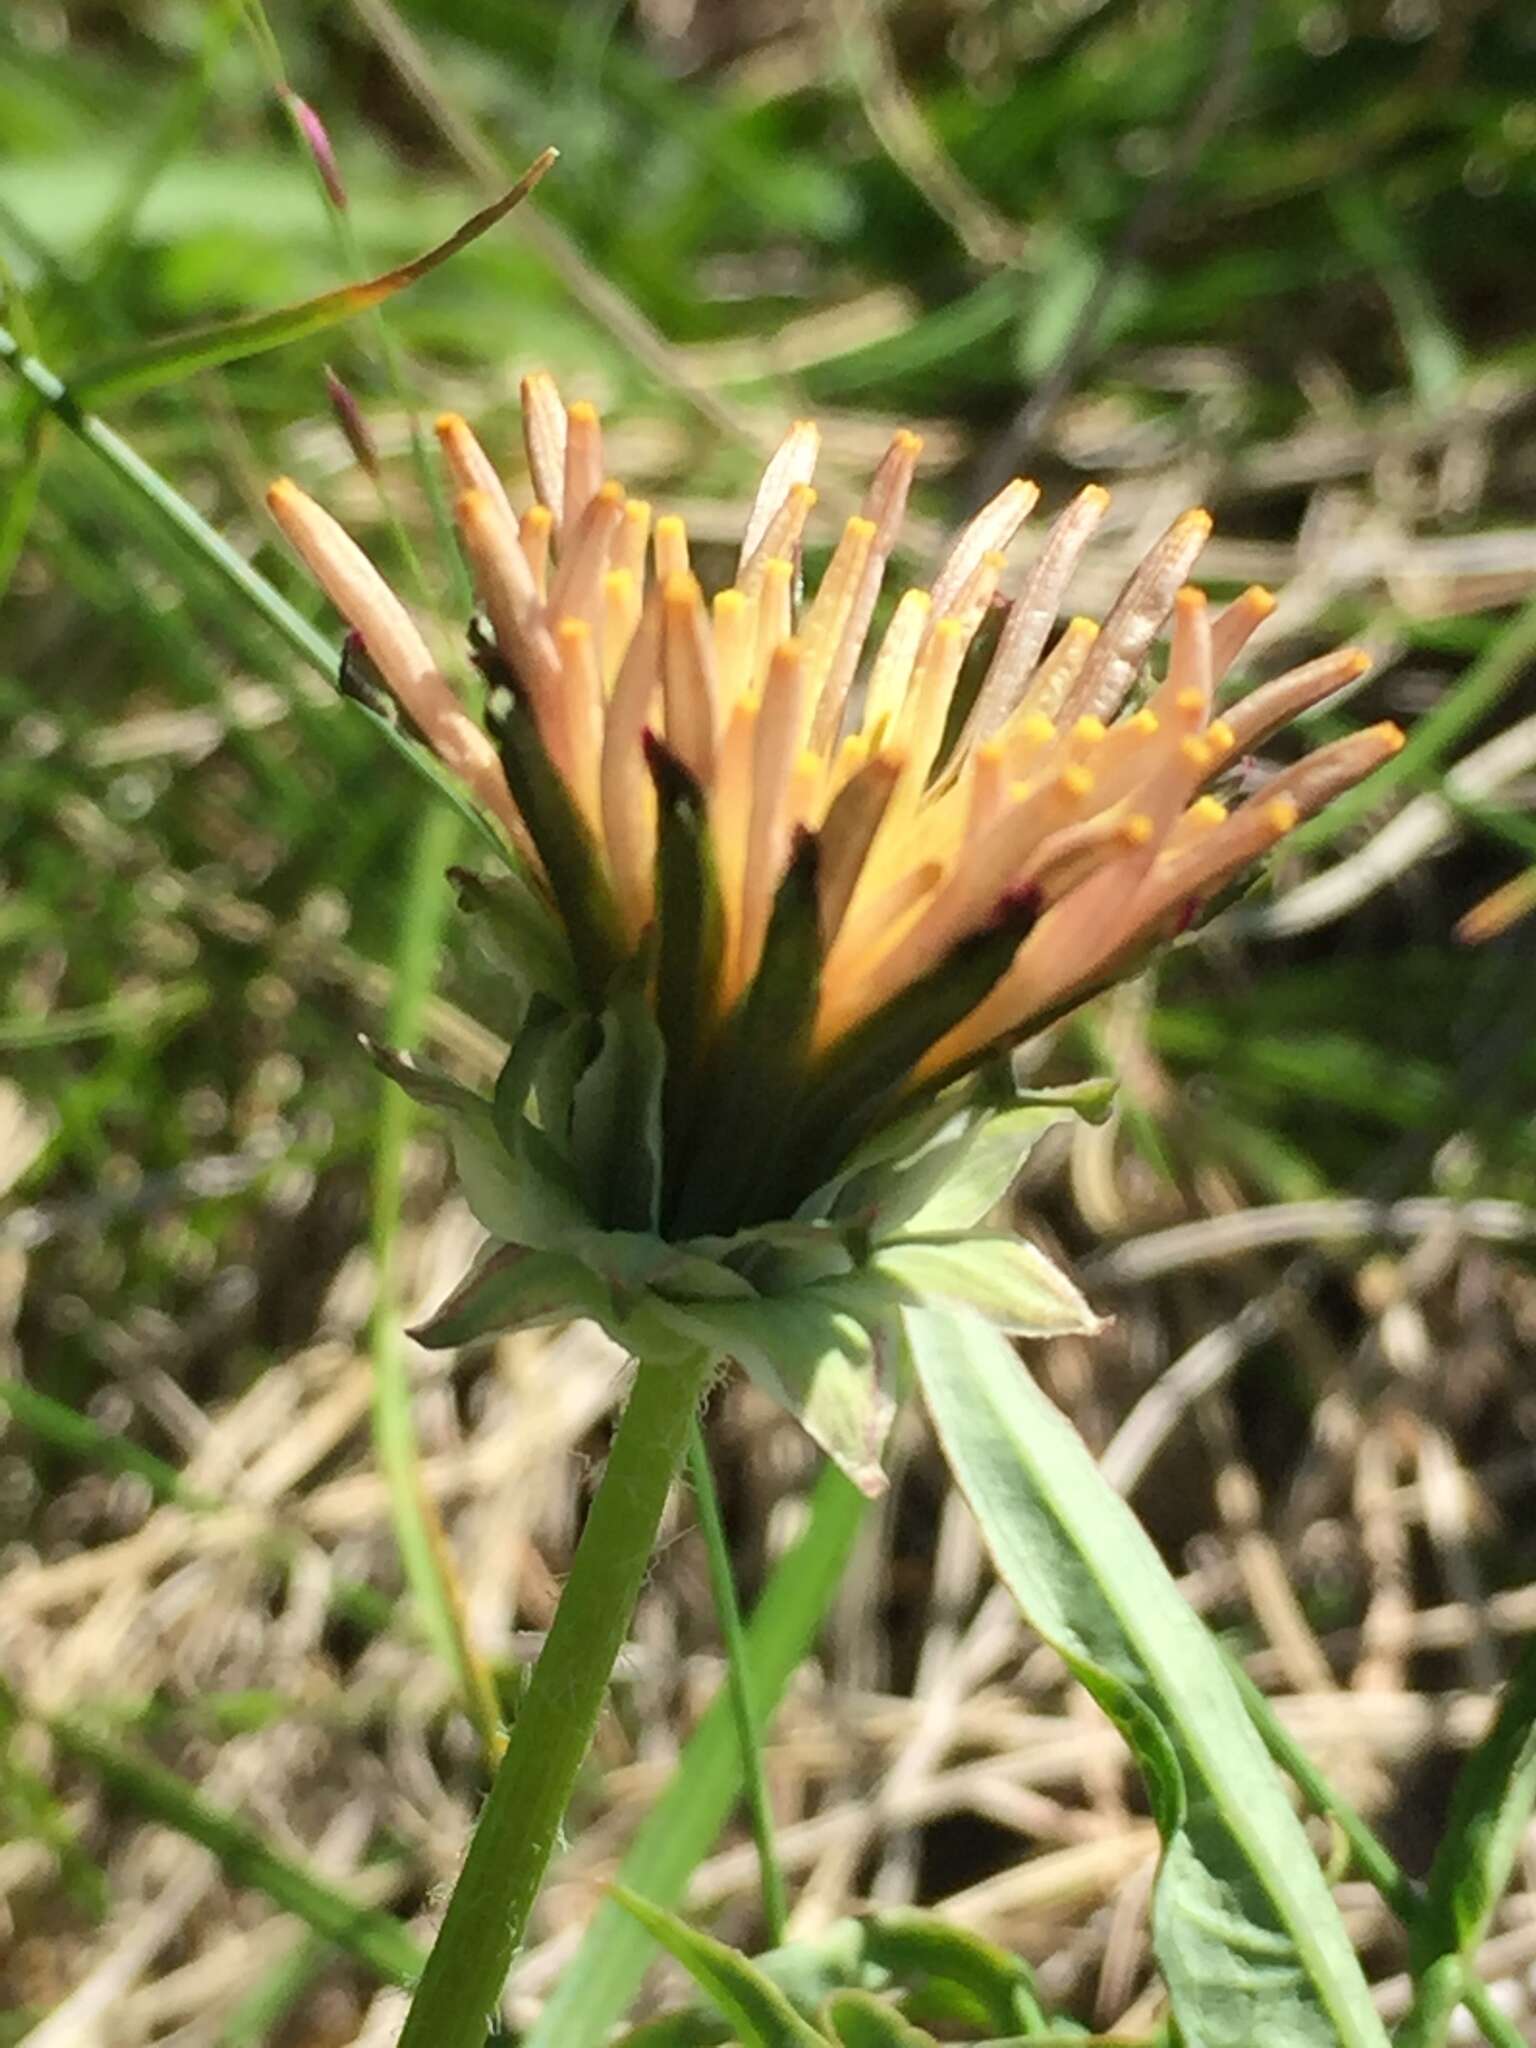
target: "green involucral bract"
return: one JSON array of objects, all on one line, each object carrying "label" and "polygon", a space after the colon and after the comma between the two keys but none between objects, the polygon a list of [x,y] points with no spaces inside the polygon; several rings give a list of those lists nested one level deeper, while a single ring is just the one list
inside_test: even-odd
[{"label": "green involucral bract", "polygon": [[[645,992],[650,963],[643,955],[613,976],[604,1007],[594,1016],[549,993],[559,975],[541,974],[491,1095],[484,1097],[411,1059],[368,1045],[386,1074],[445,1119],[464,1196],[490,1238],[467,1275],[414,1335],[427,1346],[457,1346],[494,1333],[588,1317],[649,1366],[698,1349],[740,1366],[870,1495],[884,1487],[880,1457],[904,1374],[903,1307],[928,1298],[969,1303],[1007,1332],[1040,1336],[1096,1330],[1099,1321],[1073,1285],[1035,1246],[1004,1235],[972,1234],[1004,1197],[1029,1149],[1046,1129],[1074,1113],[1098,1114],[1108,1097],[1101,1084],[1054,1092],[1020,1091],[1004,1061],[987,1067],[881,1130],[783,1220],[668,1239],[661,1231],[667,1045]],[[740,1161],[723,1178],[732,1188],[750,1162]]]}]

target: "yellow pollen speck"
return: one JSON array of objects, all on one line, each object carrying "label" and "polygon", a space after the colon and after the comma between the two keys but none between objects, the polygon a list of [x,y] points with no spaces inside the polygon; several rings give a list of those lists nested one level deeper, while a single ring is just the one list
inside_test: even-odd
[{"label": "yellow pollen speck", "polygon": [[1392,756],[1398,753],[1406,743],[1405,736],[1400,728],[1392,721],[1384,721],[1369,729]]},{"label": "yellow pollen speck", "polygon": [[591,401],[575,400],[567,408],[568,422],[582,426],[596,426],[599,422],[599,415],[596,407]]},{"label": "yellow pollen speck", "polygon": [[1273,798],[1265,807],[1263,815],[1266,823],[1276,836],[1282,836],[1295,828],[1300,818],[1299,808],[1293,799],[1285,796]]},{"label": "yellow pollen speck", "polygon": [[1019,739],[1037,747],[1049,744],[1056,736],[1056,729],[1052,721],[1043,713],[1037,711],[1027,714],[1021,723],[1018,732]]},{"label": "yellow pollen speck", "polygon": [[1128,727],[1142,737],[1149,738],[1155,736],[1160,729],[1160,722],[1154,712],[1148,707],[1143,707],[1132,716],[1127,722]]},{"label": "yellow pollen speck", "polygon": [[1211,828],[1224,822],[1228,815],[1227,808],[1218,800],[1209,796],[1202,796],[1190,808],[1186,815],[1190,822],[1204,828]]},{"label": "yellow pollen speck", "polygon": [[847,520],[844,530],[845,537],[851,540],[873,539],[877,530],[875,522],[861,515],[854,515]]},{"label": "yellow pollen speck", "polygon": [[1080,495],[1083,500],[1105,508],[1111,501],[1111,493],[1107,488],[1097,483],[1092,483],[1084,487]]},{"label": "yellow pollen speck", "polygon": [[1211,751],[1204,738],[1192,735],[1183,739],[1180,743],[1180,751],[1183,757],[1193,768],[1202,769],[1209,765],[1212,757]]},{"label": "yellow pollen speck", "polygon": [[1250,610],[1258,614],[1261,618],[1269,616],[1275,609],[1278,601],[1274,593],[1265,586],[1253,585],[1243,592],[1243,601]]},{"label": "yellow pollen speck", "polygon": [[1175,600],[1176,607],[1183,612],[1193,612],[1204,608],[1207,602],[1205,591],[1197,586],[1185,584],[1178,590]]},{"label": "yellow pollen speck", "polygon": [[622,484],[610,478],[602,484],[595,495],[597,499],[607,504],[622,504],[625,500],[625,492]]},{"label": "yellow pollen speck", "polygon": [[1122,842],[1133,849],[1146,845],[1151,839],[1155,829],[1153,820],[1144,813],[1130,813],[1118,826],[1118,835]]},{"label": "yellow pollen speck", "polygon": [[1077,765],[1069,765],[1061,771],[1056,784],[1058,792],[1070,800],[1079,802],[1086,798],[1094,786],[1094,778],[1087,770]]},{"label": "yellow pollen speck", "polygon": [[1202,716],[1205,709],[1205,696],[1197,686],[1188,686],[1178,692],[1174,700],[1176,709],[1187,716]]},{"label": "yellow pollen speck", "polygon": [[535,501],[521,516],[520,525],[526,531],[546,533],[553,528],[553,514],[547,506]]},{"label": "yellow pollen speck", "polygon": [[1089,713],[1078,719],[1072,728],[1071,738],[1080,745],[1094,746],[1102,742],[1106,736],[1106,728],[1101,720]]},{"label": "yellow pollen speck", "polygon": [[1236,735],[1231,726],[1223,720],[1216,720],[1208,727],[1205,737],[1210,746],[1217,751],[1224,752],[1229,751],[1236,741]]},{"label": "yellow pollen speck", "polygon": [[911,429],[901,428],[894,437],[895,443],[904,454],[914,457],[921,451],[923,444],[922,437]]},{"label": "yellow pollen speck", "polygon": [[578,645],[591,638],[591,628],[586,620],[569,616],[561,619],[556,629],[558,639],[566,646]]},{"label": "yellow pollen speck", "polygon": [[448,437],[466,430],[466,423],[461,415],[449,409],[439,414],[434,423],[434,430],[439,437]]},{"label": "yellow pollen speck", "polygon": [[747,607],[747,600],[743,593],[732,586],[718,591],[712,602],[712,608],[716,619],[723,617],[734,618],[744,613]]},{"label": "yellow pollen speck", "polygon": [[839,772],[845,776],[859,769],[869,758],[871,749],[869,739],[861,734],[849,734],[841,744],[838,757]]},{"label": "yellow pollen speck", "polygon": [[1350,674],[1349,679],[1355,679],[1365,674],[1372,665],[1372,657],[1363,649],[1345,650],[1344,657],[1348,663]]}]

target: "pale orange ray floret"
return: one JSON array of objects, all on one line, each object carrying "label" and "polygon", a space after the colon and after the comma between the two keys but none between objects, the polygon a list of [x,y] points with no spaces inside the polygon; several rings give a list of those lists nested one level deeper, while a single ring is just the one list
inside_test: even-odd
[{"label": "pale orange ray floret", "polygon": [[[1187,580],[1211,528],[1204,510],[1179,516],[1137,566],[1101,625],[1075,617],[1057,630],[1070,580],[1109,502],[1093,484],[1065,506],[1008,602],[1007,552],[1039,493],[1017,478],[965,525],[927,588],[901,592],[874,648],[870,630],[921,450],[915,434],[898,434],[808,603],[797,594],[819,437],[810,422],[793,423],[754,494],[733,582],[705,603],[682,526],[605,478],[599,415],[539,374],[524,380],[524,444],[536,501],[519,515],[489,455],[455,414],[437,427],[457,493],[456,519],[494,644],[482,658],[513,689],[582,847],[586,888],[611,891],[614,929],[633,953],[658,917],[658,745],[707,820],[723,937],[700,1002],[715,1026],[750,995],[784,892],[801,883],[812,843],[819,892],[820,972],[804,1052],[814,1079],[922,986],[960,992],[930,1006],[931,1033],[910,1044],[906,1086],[956,1074],[1124,971],[1309,815],[1396,752],[1396,727],[1376,724],[1304,757],[1229,811],[1210,782],[1285,724],[1357,680],[1368,660],[1349,647],[1308,662],[1218,711],[1222,679],[1275,605],[1267,590],[1249,589],[1215,615]],[[570,923],[553,846],[542,801],[515,803],[498,746],[462,707],[403,607],[343,530],[286,478],[268,493],[276,522],[352,627],[418,733],[515,841]],[[1007,614],[983,673],[974,675],[983,624],[1006,600]],[[1148,683],[1145,670],[1172,617],[1166,673]],[[967,963],[1000,930],[980,981]]]}]

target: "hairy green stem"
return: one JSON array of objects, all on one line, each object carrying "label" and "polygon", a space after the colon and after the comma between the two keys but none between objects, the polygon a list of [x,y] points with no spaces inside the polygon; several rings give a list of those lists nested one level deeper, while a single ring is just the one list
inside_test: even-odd
[{"label": "hairy green stem", "polygon": [[700,1526],[705,1539],[717,1616],[727,1659],[728,1688],[739,1743],[742,1776],[758,1858],[764,1920],[770,1949],[784,1943],[788,1916],[785,1886],[774,1839],[774,1827],[759,1742],[760,1729],[749,1666],[749,1657],[720,1509],[703,1431],[696,1416],[690,1432],[688,1459]]},{"label": "hairy green stem", "polygon": [[533,1674],[405,2026],[398,2048],[481,2048],[552,1853],[645,1575],[668,1492],[683,1460],[695,1412],[713,1364],[702,1351],[681,1361],[639,1367],[552,1626]]}]

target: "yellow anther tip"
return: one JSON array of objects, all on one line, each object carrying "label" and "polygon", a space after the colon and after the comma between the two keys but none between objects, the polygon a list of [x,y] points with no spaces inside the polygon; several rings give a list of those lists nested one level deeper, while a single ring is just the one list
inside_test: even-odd
[{"label": "yellow anther tip", "polygon": [[779,642],[773,651],[772,660],[776,666],[786,667],[798,664],[803,658],[803,644],[798,636],[790,636]]},{"label": "yellow anther tip", "polygon": [[902,428],[893,436],[895,446],[905,455],[914,458],[920,453],[924,444],[922,436],[908,428]]},{"label": "yellow anther tip", "polygon": [[566,646],[575,646],[591,639],[591,628],[586,620],[572,616],[561,617],[556,628],[557,639]]},{"label": "yellow anther tip", "polygon": [[699,586],[697,580],[691,573],[680,571],[667,576],[663,591],[664,602],[669,606],[692,607],[699,597]]},{"label": "yellow anther tip", "polygon": [[1092,746],[1100,743],[1107,737],[1107,729],[1099,718],[1091,714],[1085,714],[1073,724],[1071,738],[1078,744]]},{"label": "yellow anther tip", "polygon": [[1276,594],[1264,586],[1252,585],[1242,593],[1242,601],[1248,609],[1262,618],[1268,617],[1276,608],[1278,601]]},{"label": "yellow anther tip", "polygon": [[568,421],[572,426],[590,427],[598,424],[599,416],[595,404],[587,400],[576,400],[571,403],[567,410]]},{"label": "yellow anther tip", "polygon": [[1348,672],[1348,679],[1354,680],[1368,672],[1372,665],[1372,657],[1362,649],[1344,650],[1344,659]]},{"label": "yellow anther tip", "polygon": [[446,439],[457,436],[467,431],[467,424],[462,415],[450,410],[445,410],[437,415],[434,424],[434,430],[440,439]]},{"label": "yellow anther tip", "polygon": [[1266,823],[1276,836],[1282,836],[1295,828],[1300,818],[1299,808],[1293,798],[1281,796],[1273,799],[1265,806],[1263,815]]},{"label": "yellow anther tip", "polygon": [[938,621],[933,630],[935,640],[943,640],[949,645],[967,640],[967,627],[959,620],[946,617]]},{"label": "yellow anther tip", "polygon": [[658,536],[668,536],[682,533],[684,529],[684,522],[680,514],[662,514],[655,523]]},{"label": "yellow anther tip", "polygon": [[1057,788],[1062,795],[1074,801],[1081,801],[1090,793],[1094,785],[1094,778],[1087,770],[1079,766],[1073,765],[1062,770],[1057,780]]},{"label": "yellow anther tip", "polygon": [[1214,797],[1202,796],[1190,808],[1187,814],[1190,821],[1202,827],[1213,827],[1224,822],[1228,815],[1227,807]]},{"label": "yellow anther tip", "polygon": [[1118,836],[1124,844],[1132,848],[1139,848],[1149,843],[1155,830],[1154,821],[1144,813],[1132,813],[1122,820],[1117,829]]},{"label": "yellow anther tip", "polygon": [[1236,744],[1236,735],[1232,727],[1224,720],[1216,720],[1207,729],[1205,737],[1211,747],[1223,753],[1229,750]]},{"label": "yellow anther tip", "polygon": [[1180,751],[1183,757],[1190,766],[1199,769],[1207,767],[1212,759],[1211,749],[1202,736],[1188,735],[1180,743]]},{"label": "yellow anther tip", "polygon": [[649,518],[652,509],[650,501],[638,498],[629,498],[626,502],[626,516],[636,522]]},{"label": "yellow anther tip", "polygon": [[1051,719],[1042,712],[1034,711],[1026,715],[1019,729],[1019,737],[1035,745],[1043,745],[1056,738],[1056,729]]},{"label": "yellow anther tip", "polygon": [[1175,606],[1181,613],[1192,614],[1204,610],[1207,604],[1206,592],[1198,586],[1187,584],[1180,587],[1175,598]]},{"label": "yellow anther tip", "polygon": [[303,495],[294,481],[289,476],[283,476],[274,480],[268,485],[265,495],[268,506],[275,510],[284,505],[290,505],[302,499]]},{"label": "yellow anther tip", "polygon": [[1127,722],[1130,728],[1144,738],[1152,738],[1160,729],[1160,722],[1154,712],[1148,707],[1142,707]]},{"label": "yellow anther tip", "polygon": [[1080,501],[1102,509],[1108,506],[1112,495],[1109,489],[1097,483],[1090,483],[1084,487],[1080,494]]},{"label": "yellow anther tip", "polygon": [[537,501],[522,513],[521,523],[526,527],[535,530],[553,528],[553,514],[549,507]]},{"label": "yellow anther tip", "polygon": [[1206,507],[1193,507],[1183,515],[1178,523],[1181,529],[1191,533],[1196,532],[1209,533],[1214,524],[1213,515]]},{"label": "yellow anther tip", "polygon": [[1398,754],[1406,743],[1406,737],[1400,727],[1391,721],[1385,721],[1369,729],[1388,756]]},{"label": "yellow anther tip", "polygon": [[983,762],[993,768],[1005,759],[1006,750],[1000,742],[994,739],[989,739],[978,744],[975,749],[973,758],[978,768]]},{"label": "yellow anther tip", "polygon": [[853,515],[847,520],[844,531],[845,538],[858,541],[872,540],[877,532],[876,522],[861,515]]},{"label": "yellow anther tip", "polygon": [[621,483],[613,479],[607,479],[600,487],[594,499],[608,505],[621,505],[625,500],[625,492]]},{"label": "yellow anther tip", "polygon": [[716,615],[733,615],[744,611],[748,603],[744,593],[733,587],[728,587],[719,591],[713,600],[713,607]]}]

